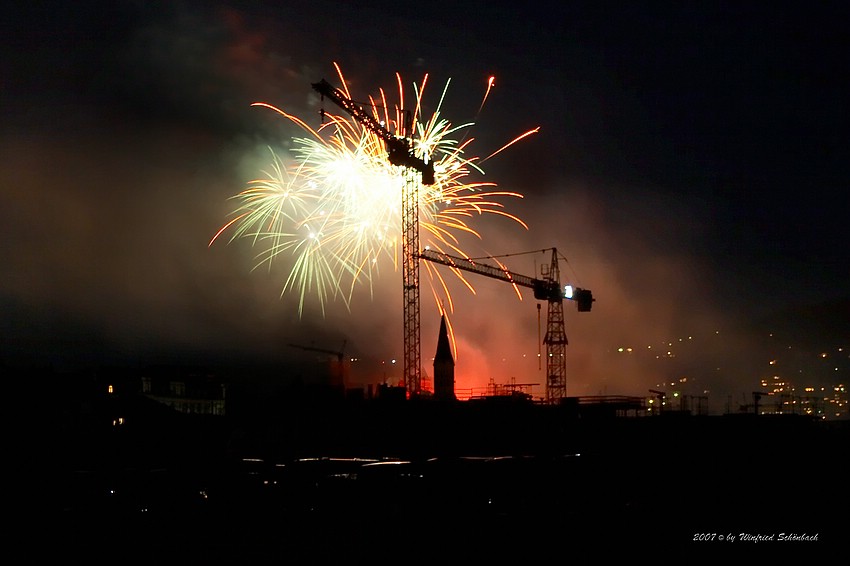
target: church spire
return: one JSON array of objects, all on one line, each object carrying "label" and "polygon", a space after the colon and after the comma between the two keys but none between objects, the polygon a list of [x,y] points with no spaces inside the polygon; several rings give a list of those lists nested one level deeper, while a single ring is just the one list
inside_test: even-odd
[{"label": "church spire", "polygon": [[434,359],[434,392],[435,398],[456,400],[454,389],[454,362],[448,337],[447,326],[445,315],[442,315],[436,351]]}]

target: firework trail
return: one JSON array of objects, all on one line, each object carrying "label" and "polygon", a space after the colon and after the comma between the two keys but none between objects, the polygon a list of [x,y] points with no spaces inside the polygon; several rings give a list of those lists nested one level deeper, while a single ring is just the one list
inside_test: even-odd
[{"label": "firework trail", "polygon": [[[265,102],[253,105],[270,109],[299,126],[307,135],[293,138],[292,162],[288,165],[272,151],[270,168],[233,198],[237,203],[233,216],[211,239],[210,246],[225,233],[230,231],[230,242],[244,237],[260,248],[255,269],[285,255],[291,267],[280,294],[297,292],[301,315],[308,296],[315,293],[324,314],[326,302],[340,297],[348,307],[357,284],[371,285],[382,269],[398,269],[401,250],[401,220],[402,188],[409,171],[389,163],[384,142],[354,119],[323,111],[323,124],[315,129],[299,118]],[[453,125],[439,114],[450,82],[446,83],[435,112],[426,118],[422,114],[422,100],[427,74],[420,85],[413,84],[414,102],[412,110],[405,109],[402,79],[397,73],[398,102],[391,106],[383,89],[365,105],[388,130],[411,139],[417,156],[434,160],[435,184],[419,186],[419,213],[422,244],[442,252],[465,255],[458,236],[466,233],[481,239],[471,220],[483,214],[499,215],[528,229],[522,220],[505,209],[502,198],[523,198],[519,193],[496,190],[496,183],[471,181],[472,172],[482,173],[479,157],[467,155],[473,138],[460,140],[457,135],[467,132],[473,123]],[[454,309],[447,283],[433,267],[426,263],[432,291],[440,311]],[[492,154],[487,159],[538,130],[522,134]],[[472,286],[459,271],[454,274],[472,291]],[[335,66],[342,85],[347,85],[339,66]],[[491,76],[482,106],[493,83]]]},{"label": "firework trail", "polygon": [[484,96],[476,114],[478,114],[482,111],[486,101],[493,86],[494,86],[495,76],[492,76],[488,78],[487,89],[485,92]]}]

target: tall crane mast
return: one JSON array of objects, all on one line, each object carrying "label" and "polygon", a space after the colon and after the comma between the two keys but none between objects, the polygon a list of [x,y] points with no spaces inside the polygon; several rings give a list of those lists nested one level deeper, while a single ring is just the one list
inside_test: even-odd
[{"label": "tall crane mast", "polygon": [[547,328],[545,336],[547,368],[546,387],[546,402],[554,404],[566,397],[566,350],[567,340],[565,329],[563,306],[564,299],[576,301],[578,312],[587,312],[591,310],[594,299],[590,290],[578,288],[561,287],[557,248],[551,248],[551,261],[547,269],[543,269],[543,278],[536,278],[515,273],[503,268],[482,263],[466,258],[462,258],[426,249],[416,254],[419,258],[456,269],[476,273],[515,285],[532,289],[535,299],[548,301]]},{"label": "tall crane mast", "polygon": [[422,184],[430,185],[435,183],[434,166],[429,157],[421,158],[416,155],[409,138],[395,135],[342,91],[323,79],[311,85],[323,98],[327,97],[350,115],[359,123],[382,140],[386,147],[389,163],[406,168],[405,182],[402,193],[402,251],[404,331],[403,338],[404,371],[403,380],[409,397],[419,397],[421,390],[420,297],[418,260],[416,256],[419,246],[419,205],[418,194],[419,180],[411,171],[420,172]]}]

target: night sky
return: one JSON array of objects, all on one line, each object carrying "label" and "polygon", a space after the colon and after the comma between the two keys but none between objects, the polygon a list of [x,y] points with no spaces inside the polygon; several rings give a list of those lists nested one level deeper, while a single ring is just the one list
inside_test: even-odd
[{"label": "night sky", "polygon": [[[171,363],[224,367],[262,367],[284,377],[307,373],[316,357],[290,343],[339,350],[360,358],[362,383],[399,379],[402,350],[401,273],[385,269],[374,290],[358,289],[349,311],[341,301],[331,304],[324,317],[314,301],[299,318],[296,297],[279,295],[288,265],[253,271],[255,249],[246,241],[208,243],[234,207],[229,199],[269,165],[269,147],[285,153],[296,130],[289,121],[250,103],[267,101],[318,127],[320,104],[310,84],[324,78],[338,86],[333,63],[339,63],[357,97],[394,89],[396,71],[409,86],[428,75],[431,105],[450,79],[442,114],[455,124],[475,120],[473,150],[483,156],[537,125],[541,131],[484,164],[485,179],[524,196],[508,203],[529,229],[498,218],[475,220],[483,238],[465,246],[472,256],[511,254],[556,247],[563,256],[562,279],[592,290],[597,302],[589,314],[566,304],[568,395],[643,394],[660,383],[687,377],[688,392],[724,400],[756,389],[759,378],[783,372],[801,385],[846,380],[850,329],[847,202],[850,156],[846,142],[849,44],[847,3],[650,2],[646,3],[564,2],[541,8],[506,2],[419,3],[300,1],[284,2],[139,2],[19,3],[3,18],[0,66],[0,306],[0,363],[7,368],[77,369]],[[520,301],[507,284],[481,277],[473,294],[459,285],[451,318],[458,342],[457,388],[509,382],[545,383],[538,366],[538,305],[529,292]],[[429,374],[440,319],[428,290],[422,289],[422,357]],[[547,253],[504,259],[514,272],[537,275]],[[491,74],[496,83],[481,114],[475,116]]]}]

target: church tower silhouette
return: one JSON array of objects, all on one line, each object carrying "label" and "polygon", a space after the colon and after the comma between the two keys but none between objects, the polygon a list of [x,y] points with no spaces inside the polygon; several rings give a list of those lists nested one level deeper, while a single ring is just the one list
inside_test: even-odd
[{"label": "church tower silhouette", "polygon": [[447,332],[446,316],[442,314],[436,352],[434,359],[434,395],[435,399],[444,400],[456,400],[455,390],[454,367],[455,363],[452,354]]}]

